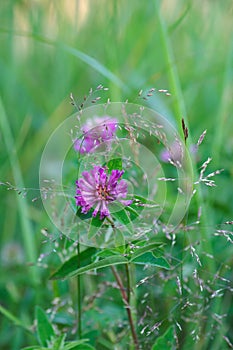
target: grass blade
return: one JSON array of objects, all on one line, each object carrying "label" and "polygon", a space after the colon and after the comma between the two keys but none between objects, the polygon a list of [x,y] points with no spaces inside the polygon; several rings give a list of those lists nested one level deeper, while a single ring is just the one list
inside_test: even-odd
[{"label": "grass blade", "polygon": [[[175,100],[174,99],[175,115],[177,124],[182,136],[182,117],[185,121],[185,124],[188,128],[188,122],[186,116],[186,111],[184,99],[182,93],[179,77],[172,49],[168,32],[164,21],[160,12],[159,6],[157,0],[155,0],[156,14],[159,24],[161,38],[164,52],[164,56],[168,71],[168,76],[170,84],[170,91]],[[207,212],[204,204],[202,191],[200,185],[197,192],[197,200],[200,208],[202,206],[202,223],[201,227],[202,243],[203,249],[207,252],[212,255],[213,253],[213,249],[209,238],[210,234],[209,230],[210,224],[207,218]],[[215,265],[214,260],[208,260],[209,270],[210,272],[214,273],[215,269]],[[194,164],[194,175],[197,179],[197,170]],[[190,145],[192,143],[190,135]]]},{"label": "grass blade", "polygon": [[0,306],[0,313],[2,313],[6,318],[12,322],[17,326],[19,326],[23,328],[28,331],[30,331],[30,330],[29,326],[26,326],[21,320],[16,317],[10,312],[1,305]]},{"label": "grass blade", "polygon": [[124,91],[129,91],[129,89],[126,84],[121,81],[118,77],[105,66],[97,60],[89,55],[73,47],[60,43],[57,42],[34,33],[30,33],[19,31],[16,32],[8,30],[9,29],[0,28],[0,32],[5,33],[10,33],[15,35],[13,36],[18,36],[27,37],[31,39],[33,39],[48,45],[60,47],[61,48],[68,53],[78,58],[85,63],[105,77]]},{"label": "grass blade", "polygon": [[[21,188],[25,188],[19,162],[16,152],[15,152],[13,135],[12,134],[9,123],[9,118],[7,118],[3,104],[0,97],[0,126],[2,130],[3,136],[11,166],[15,184],[16,187]],[[33,232],[29,218],[29,212],[27,204],[26,199],[16,193],[16,199],[18,203],[19,213],[21,225],[22,233],[23,240],[25,248],[27,260],[31,263],[36,263],[37,260],[36,245],[35,241],[33,237]],[[29,272],[31,276],[32,280],[35,284],[38,282],[38,277],[35,268],[30,268]]]}]

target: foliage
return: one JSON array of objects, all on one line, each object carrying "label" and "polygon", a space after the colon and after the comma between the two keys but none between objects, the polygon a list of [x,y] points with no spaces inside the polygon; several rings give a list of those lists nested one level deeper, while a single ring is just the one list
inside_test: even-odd
[{"label": "foliage", "polygon": [[[1,225],[0,248],[0,346],[1,350],[36,349],[125,349],[132,346],[132,331],[127,313],[130,306],[139,343],[143,349],[168,348],[214,350],[231,348],[233,343],[232,270],[232,178],[233,174],[232,155],[232,141],[233,119],[229,117],[232,109],[232,0],[218,1],[138,1],[54,1],[32,2],[7,0],[0,3],[0,74],[0,165]],[[56,127],[81,106],[89,107],[109,99],[113,101],[127,101],[146,105],[162,114],[182,133],[182,117],[188,129],[188,145],[197,144],[199,136],[207,129],[206,136],[192,160],[197,191],[193,198],[188,211],[177,232],[169,233],[159,223],[154,237],[144,241],[126,242],[119,229],[114,247],[101,249],[96,247],[77,246],[77,242],[64,236],[49,220],[42,204],[39,189],[39,164],[44,146]],[[134,222],[142,214],[135,204],[137,200],[151,205],[141,196],[134,197],[134,204],[116,212],[114,220],[126,226],[129,233],[134,231]],[[120,157],[106,163],[110,171],[125,166]],[[100,221],[96,217],[89,226],[88,238],[94,237]],[[206,187],[214,177],[217,187]],[[80,299],[81,305],[82,331],[79,324]],[[207,174],[200,180],[199,175],[203,168]],[[155,149],[162,150],[161,143],[155,142]],[[168,189],[168,197],[172,203],[174,198]],[[168,172],[168,164],[163,164],[164,172]],[[110,227],[111,223],[105,221],[100,224]],[[166,213],[162,213],[161,222],[166,219]],[[77,106],[70,104],[71,91],[74,97],[71,102]],[[202,168],[209,156],[211,160]],[[77,217],[81,219],[82,214],[77,211]]]}]

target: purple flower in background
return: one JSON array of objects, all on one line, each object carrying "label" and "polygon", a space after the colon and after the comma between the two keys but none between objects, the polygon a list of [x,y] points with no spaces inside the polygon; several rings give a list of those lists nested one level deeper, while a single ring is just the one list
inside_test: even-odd
[{"label": "purple flower in background", "polygon": [[112,170],[110,175],[107,174],[105,168],[100,166],[94,166],[94,168],[89,171],[84,171],[82,174],[83,177],[76,181],[77,190],[76,191],[76,205],[82,207],[82,213],[86,214],[90,209],[94,209],[92,216],[95,217],[99,211],[100,213],[100,219],[110,215],[109,209],[108,207],[111,202],[117,200],[126,206],[130,205],[132,202],[132,200],[124,200],[127,194],[127,184],[125,180],[120,179],[125,171],[121,170]]},{"label": "purple flower in background", "polygon": [[106,116],[104,117],[96,117],[92,120],[87,121],[87,122],[82,128],[83,136],[81,139],[77,139],[74,144],[74,149],[82,154],[89,153],[93,152],[95,147],[106,141],[110,141],[116,133],[117,125],[117,120]]},{"label": "purple flower in background", "polygon": [[[176,164],[177,162],[181,163],[184,155],[184,151],[183,147],[181,143],[177,141],[174,141],[170,147],[163,150],[162,151],[160,155],[161,160],[166,163],[168,163],[171,161],[175,162]],[[195,156],[197,152],[197,145],[191,145],[189,149],[191,154],[192,154]]]},{"label": "purple flower in background", "polygon": [[170,147],[165,149],[161,152],[160,157],[162,161],[167,163],[171,160],[174,162],[181,162],[183,155],[183,148],[182,144],[177,141],[175,141]]}]

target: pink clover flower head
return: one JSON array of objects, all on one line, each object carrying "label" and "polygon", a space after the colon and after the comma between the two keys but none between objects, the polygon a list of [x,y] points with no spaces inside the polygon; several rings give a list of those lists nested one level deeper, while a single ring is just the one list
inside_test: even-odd
[{"label": "pink clover flower head", "polygon": [[117,126],[117,120],[106,116],[104,117],[96,117],[91,120],[88,120],[86,124],[82,128],[83,136],[81,139],[77,139],[74,143],[74,149],[82,154],[94,152],[95,147],[106,141],[110,141],[114,136],[116,132]]},{"label": "pink clover flower head", "polygon": [[91,209],[94,209],[92,216],[95,217],[99,211],[101,220],[111,214],[108,207],[110,203],[117,200],[124,205],[127,206],[131,204],[133,200],[123,200],[126,198],[128,190],[126,180],[120,179],[125,172],[122,170],[112,170],[110,176],[106,172],[106,168],[99,166],[95,166],[89,171],[84,171],[81,178],[76,181],[76,205],[82,208],[81,212],[85,214]]}]

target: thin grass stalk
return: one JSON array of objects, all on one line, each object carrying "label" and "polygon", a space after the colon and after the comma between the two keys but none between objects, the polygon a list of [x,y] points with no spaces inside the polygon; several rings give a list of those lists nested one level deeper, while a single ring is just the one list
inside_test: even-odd
[{"label": "thin grass stalk", "polygon": [[[169,85],[169,89],[174,99],[175,116],[177,124],[179,128],[180,134],[182,134],[182,118],[184,118],[186,124],[188,127],[188,122],[186,116],[186,110],[179,79],[179,76],[175,62],[174,56],[166,26],[161,16],[159,7],[158,0],[155,0],[156,15],[158,19],[159,26],[162,43],[163,46],[164,56],[168,73]],[[203,251],[214,257],[210,236],[211,238],[211,226],[209,220],[207,219],[211,217],[210,208],[207,209],[203,199],[203,194],[200,185],[197,190],[197,200],[198,206],[202,208],[202,212],[200,229],[201,239],[201,246]],[[214,259],[208,259],[205,254],[202,257],[202,262],[203,266],[208,266],[208,272],[214,275],[216,269],[216,265]],[[196,345],[196,350],[202,350],[206,348],[208,340],[205,336]],[[198,172],[197,168],[195,164],[193,164],[193,170],[195,178],[198,178]],[[215,313],[218,309],[218,306],[215,302],[211,308],[211,312]],[[211,317],[208,318],[207,325],[203,323],[202,328],[211,327],[210,321],[211,323]],[[192,142],[191,137],[189,134],[189,139],[190,145]]]},{"label": "thin grass stalk", "polygon": [[[216,126],[215,130],[214,141],[212,144],[212,150],[211,154],[214,154],[213,162],[217,167],[221,167],[220,162],[220,156],[222,144],[224,143],[224,131],[227,124],[227,120],[230,115],[230,108],[232,101],[231,94],[232,96],[232,90],[233,68],[232,64],[233,60],[233,41],[229,48],[228,54],[226,58],[225,72],[223,78],[223,90],[222,95],[220,99],[220,105],[218,113],[216,115],[216,120],[215,124]],[[213,341],[211,341],[211,350],[219,350],[223,341],[222,335],[227,333],[227,326],[226,322],[223,318],[221,321],[221,326]],[[230,305],[228,305],[227,309],[224,305],[221,309],[221,298],[216,298],[213,302],[217,314],[223,314],[228,312]],[[212,194],[209,198],[209,204],[211,205],[214,199]],[[223,308],[225,309],[223,312]]]},{"label": "thin grass stalk", "polygon": [[212,153],[214,156],[213,162],[219,167],[220,154],[221,148],[224,141],[224,133],[228,120],[230,117],[230,110],[232,103],[232,91],[233,69],[233,43],[232,40],[230,45],[228,54],[226,58],[226,63],[225,70],[223,78],[223,90],[222,95],[220,99],[220,105],[218,113],[216,114],[215,129],[214,141],[212,144]]},{"label": "thin grass stalk", "polygon": [[[182,119],[183,117],[188,128],[188,122],[186,116],[186,111],[185,104],[182,93],[179,78],[179,76],[175,62],[174,56],[170,42],[169,37],[166,26],[162,18],[158,4],[158,0],[155,0],[156,15],[158,19],[160,33],[163,47],[164,55],[165,60],[168,74],[169,84],[169,90],[172,95],[174,100],[175,114],[176,121],[180,132],[182,135]],[[201,225],[200,229],[202,238],[202,242],[201,242],[203,249],[211,255],[213,255],[213,250],[210,239],[210,224],[207,218],[207,210],[203,198],[201,187],[199,186],[197,190],[197,200],[198,204],[202,209]],[[208,268],[210,272],[214,274],[215,270],[215,265],[214,260],[208,259]],[[198,172],[194,163],[193,168],[195,178],[198,178]],[[192,142],[191,137],[189,134],[189,139],[190,145]],[[205,258],[203,256],[203,261]]]},{"label": "thin grass stalk", "polygon": [[[2,130],[3,136],[5,143],[12,171],[15,184],[17,188],[21,189],[25,188],[20,166],[18,158],[15,149],[14,144],[14,140],[9,123],[9,119],[6,114],[3,103],[0,97],[0,126]],[[28,262],[35,264],[37,260],[36,243],[34,238],[34,234],[29,218],[29,211],[26,199],[21,196],[17,194],[15,199],[17,200],[20,219],[22,232],[23,241]],[[29,269],[29,273],[33,284],[38,284],[38,278],[37,271],[34,267]]]}]

